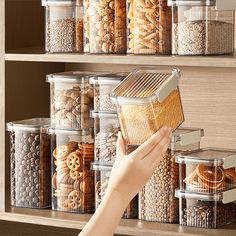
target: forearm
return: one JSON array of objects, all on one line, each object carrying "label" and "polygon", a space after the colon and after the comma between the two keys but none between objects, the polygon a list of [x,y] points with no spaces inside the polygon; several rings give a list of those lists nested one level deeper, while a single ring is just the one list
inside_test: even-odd
[{"label": "forearm", "polygon": [[109,236],[113,235],[119,222],[124,211],[127,206],[128,203],[126,199],[118,192],[114,191],[110,191],[105,195],[103,200],[101,204],[95,213],[79,235],[80,236],[92,236],[96,235]]}]

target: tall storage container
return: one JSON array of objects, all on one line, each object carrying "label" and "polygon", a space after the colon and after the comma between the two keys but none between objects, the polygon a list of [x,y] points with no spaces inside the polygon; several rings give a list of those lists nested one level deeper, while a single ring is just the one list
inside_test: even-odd
[{"label": "tall storage container", "polygon": [[168,4],[172,6],[173,12],[173,22],[172,45],[172,53],[178,55],[202,55],[225,54],[232,54],[234,51],[234,31],[235,27],[234,6],[231,6],[235,0],[228,0],[226,4],[224,0],[208,0],[196,1],[192,0],[188,1],[178,0],[170,0]]},{"label": "tall storage container", "polygon": [[128,0],[127,13],[128,23],[127,27],[128,29],[128,33],[127,38],[128,48],[127,52],[135,54],[171,54],[171,9],[167,5],[167,0],[162,0],[156,1],[148,0],[144,1]]},{"label": "tall storage container", "polygon": [[81,213],[86,213],[94,211],[94,175],[89,166],[94,159],[94,142],[90,130],[66,130],[50,128],[48,132],[51,134],[52,164],[52,209],[54,210]]},{"label": "tall storage container", "polygon": [[196,150],[200,148],[200,142],[201,138],[204,134],[204,131],[201,129],[187,128],[180,128],[174,132],[172,137],[170,146],[166,154],[162,160],[149,181],[142,190],[139,194],[139,219],[149,221],[153,221],[165,223],[178,223],[179,219],[179,202],[177,198],[175,198],[175,189],[179,188],[179,168],[178,163],[175,162],[175,157],[180,153],[184,153],[191,150]]},{"label": "tall storage container", "polygon": [[7,123],[7,129],[10,133],[10,151],[11,173],[11,205],[16,207],[39,208],[47,208],[51,206],[51,198],[50,171],[51,167],[50,156],[50,139],[47,133],[44,132],[44,126],[50,125],[50,119],[46,118],[37,118],[33,119],[23,120],[20,121]]}]

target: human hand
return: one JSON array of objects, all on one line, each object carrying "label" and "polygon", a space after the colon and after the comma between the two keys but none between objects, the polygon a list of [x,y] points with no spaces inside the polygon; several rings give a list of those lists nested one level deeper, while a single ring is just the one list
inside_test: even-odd
[{"label": "human hand", "polygon": [[128,204],[133,197],[137,194],[151,177],[154,171],[157,167],[165,154],[170,143],[171,137],[171,129],[167,127],[163,127],[153,135],[143,144],[130,154],[126,156],[125,143],[120,132],[118,136],[117,147],[117,157],[111,172],[107,192],[110,193],[114,192],[118,193],[125,203]]}]

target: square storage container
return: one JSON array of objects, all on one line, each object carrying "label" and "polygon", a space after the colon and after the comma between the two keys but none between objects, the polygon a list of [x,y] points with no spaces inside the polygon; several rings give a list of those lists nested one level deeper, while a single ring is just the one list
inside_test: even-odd
[{"label": "square storage container", "polygon": [[10,160],[11,168],[10,172],[11,186],[11,205],[16,207],[39,208],[47,208],[51,206],[51,198],[50,171],[51,167],[50,154],[50,138],[47,133],[44,132],[44,126],[50,125],[50,119],[46,118],[33,118],[35,119],[30,119],[7,123],[6,129],[10,134]]},{"label": "square storage container", "polygon": [[236,173],[235,169],[236,163],[236,150],[221,149],[213,148],[207,148],[187,153],[177,156],[176,161],[180,167],[180,189],[193,192],[206,193],[215,193],[225,191],[236,187]]},{"label": "square storage container", "polygon": [[128,145],[140,145],[145,141],[161,127],[165,125],[171,127],[173,131],[179,127],[184,120],[184,116],[182,106],[180,94],[178,86],[178,79],[180,78],[180,74],[177,69],[169,70],[157,70],[149,68],[141,69],[135,70],[126,77],[113,91],[111,97],[113,101],[116,105],[120,124],[122,133],[125,140]]},{"label": "square storage container", "polygon": [[211,229],[233,223],[236,221],[236,204],[232,201],[236,201],[236,192],[234,191],[227,194],[228,200],[230,200],[225,202],[225,196],[221,194],[208,194],[190,193],[178,190],[177,191],[175,196],[179,198],[180,210],[180,224],[186,226],[190,226],[194,227]]},{"label": "square storage container", "polygon": [[114,104],[112,103],[111,98],[111,93],[114,88],[129,74],[126,73],[117,73],[113,74],[104,75],[96,77],[90,79],[90,84],[92,84],[94,88],[94,109],[95,111],[99,111],[116,112],[116,108]]},{"label": "square storage container", "polygon": [[54,210],[79,213],[88,213],[94,211],[94,174],[90,169],[90,165],[94,158],[94,141],[91,134],[93,132],[89,130],[66,130],[50,128],[48,132],[51,134],[52,166],[52,209]]},{"label": "square storage container", "polygon": [[116,156],[116,147],[119,129],[119,121],[117,115],[117,113],[108,113],[96,112],[92,112],[91,115],[94,119],[94,125],[95,147],[95,160],[96,162],[107,163],[114,163]]},{"label": "square storage container", "polygon": [[83,52],[83,7],[82,0],[42,0],[42,4],[45,8],[45,16],[46,20],[45,33],[45,37],[46,37],[45,41],[46,47],[45,45],[46,52],[51,53],[60,53],[79,52]]},{"label": "square storage container", "polygon": [[93,125],[92,119],[90,117],[90,110],[93,109],[93,87],[89,83],[89,78],[96,76],[96,73],[88,72],[63,72],[65,73],[52,74],[47,76],[47,80],[50,84],[51,115],[51,119],[52,127],[61,128],[67,128],[86,129],[92,127]]},{"label": "square storage container", "polygon": [[[112,168],[112,164],[108,164],[92,163],[91,168],[93,171],[94,169],[95,177],[95,203],[96,209],[98,208],[102,200],[105,195],[108,185],[110,175]],[[138,216],[138,196],[136,196],[129,204],[124,212],[123,217],[124,218],[137,218]]]},{"label": "square storage container", "polygon": [[151,178],[139,194],[139,219],[142,220],[159,222],[166,223],[179,223],[179,202],[175,195],[175,189],[179,188],[179,168],[178,163],[175,162],[175,158],[179,153],[183,153],[190,150],[195,150],[200,148],[200,142],[201,138],[204,134],[204,131],[201,129],[189,128],[179,128],[174,132],[172,137],[170,146]]},{"label": "square storage container", "polygon": [[203,55],[226,54],[232,54],[234,51],[234,40],[235,18],[234,14],[235,5],[234,0],[224,1],[226,0],[206,0],[198,1],[192,0],[188,1],[178,0],[170,0],[168,4],[172,6],[173,15],[172,46],[172,53],[178,55]]},{"label": "square storage container", "polygon": [[155,1],[149,0],[143,1],[127,0],[127,16],[128,26],[127,24],[128,32],[127,38],[128,44],[128,48],[127,52],[135,54],[171,54],[171,21],[172,19],[171,8],[167,6],[167,0],[163,0]]}]

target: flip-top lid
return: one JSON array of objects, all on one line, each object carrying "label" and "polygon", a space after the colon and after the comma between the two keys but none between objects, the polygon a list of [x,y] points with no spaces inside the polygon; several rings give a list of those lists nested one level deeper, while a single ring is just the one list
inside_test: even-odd
[{"label": "flip-top lid", "polygon": [[78,0],[42,0],[41,3],[42,6],[71,6],[76,5],[76,4]]},{"label": "flip-top lid", "polygon": [[113,165],[112,163],[104,163],[95,162],[91,163],[91,170],[98,171],[109,171],[109,173],[112,169]]},{"label": "flip-top lid", "polygon": [[111,119],[117,119],[118,121],[118,117],[116,112],[98,112],[92,111],[91,110],[90,115],[92,118],[96,118]]},{"label": "flip-top lid", "polygon": [[95,77],[90,78],[90,84],[109,85],[114,85],[114,86],[119,84],[121,81],[127,77],[128,73],[122,72],[123,73],[118,73],[106,74]]}]

